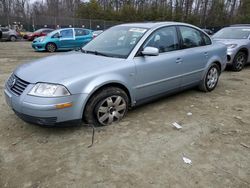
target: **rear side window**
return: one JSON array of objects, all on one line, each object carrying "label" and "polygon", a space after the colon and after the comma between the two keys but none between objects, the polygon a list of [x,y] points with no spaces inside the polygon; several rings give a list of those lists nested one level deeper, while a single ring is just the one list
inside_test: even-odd
[{"label": "rear side window", "polygon": [[82,36],[89,35],[89,31],[88,30],[80,29],[75,29],[75,36]]},{"label": "rear side window", "polygon": [[153,47],[158,48],[160,53],[172,51],[177,50],[179,47],[178,39],[176,31],[176,28],[173,26],[168,26],[170,27],[166,27],[159,29],[152,34],[147,40],[144,46],[144,48],[147,47]]},{"label": "rear side window", "polygon": [[203,46],[204,44],[203,39],[201,35],[201,33],[200,31],[190,27],[183,26],[179,26],[180,32],[180,34],[182,38],[182,48],[190,48],[194,47]]}]

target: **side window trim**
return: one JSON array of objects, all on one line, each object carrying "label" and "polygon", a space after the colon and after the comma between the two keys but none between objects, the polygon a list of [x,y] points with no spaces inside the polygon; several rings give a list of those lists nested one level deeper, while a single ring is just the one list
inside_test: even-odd
[{"label": "side window trim", "polygon": [[162,54],[167,53],[175,51],[181,50],[180,45],[180,40],[178,34],[178,30],[176,25],[168,25],[170,26],[165,26],[155,29],[145,40],[138,50],[134,57],[142,56],[141,53],[141,52],[143,49],[143,47],[150,37],[153,37],[151,36],[155,34],[154,33],[161,29],[168,28],[166,27],[171,27],[175,28],[177,40],[178,41],[178,45],[177,49],[176,49],[172,51],[165,52],[159,53]]}]

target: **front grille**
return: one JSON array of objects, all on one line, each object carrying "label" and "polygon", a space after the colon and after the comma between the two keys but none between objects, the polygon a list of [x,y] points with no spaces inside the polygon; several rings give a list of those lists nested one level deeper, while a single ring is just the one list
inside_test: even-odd
[{"label": "front grille", "polygon": [[12,74],[7,82],[7,84],[9,88],[15,95],[20,96],[23,92],[25,89],[30,83],[23,80],[19,78],[13,74]]}]

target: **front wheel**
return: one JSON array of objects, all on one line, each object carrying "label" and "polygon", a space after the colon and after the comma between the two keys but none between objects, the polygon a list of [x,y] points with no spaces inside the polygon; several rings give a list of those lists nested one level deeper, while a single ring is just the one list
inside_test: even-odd
[{"label": "front wheel", "polygon": [[14,42],[18,39],[14,36],[10,36],[10,41],[12,42]]},{"label": "front wheel", "polygon": [[127,94],[122,89],[114,87],[109,87],[101,90],[92,96],[88,103],[87,103],[84,114],[84,118],[87,122],[88,124],[92,124],[98,126],[104,126],[109,125],[113,123],[119,122],[126,114],[128,110],[129,100]]},{"label": "front wheel", "polygon": [[232,66],[232,70],[237,72],[241,71],[244,67],[246,62],[247,62],[247,57],[246,53],[245,53],[241,51],[237,53],[233,61]]},{"label": "front wheel", "polygon": [[199,88],[200,90],[205,92],[209,92],[213,90],[214,90],[217,85],[219,78],[220,73],[219,69],[220,70],[217,64],[213,63],[208,70],[206,74],[202,80],[199,86]]},{"label": "front wheel", "polygon": [[46,49],[48,52],[52,52],[51,53],[56,51],[56,45],[53,43],[49,43],[46,45]]}]

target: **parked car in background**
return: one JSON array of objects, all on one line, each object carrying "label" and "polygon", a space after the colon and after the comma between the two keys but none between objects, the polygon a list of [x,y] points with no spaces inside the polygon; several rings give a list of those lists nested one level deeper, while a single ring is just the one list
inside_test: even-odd
[{"label": "parked car in background", "polygon": [[227,47],[227,54],[228,64],[232,69],[234,71],[241,71],[244,67],[246,63],[250,62],[250,54],[249,56],[250,50],[250,25],[235,25],[233,26],[224,28],[219,31],[213,35],[213,40],[218,41],[224,43]]},{"label": "parked car in background", "polygon": [[103,32],[103,30],[97,30],[93,32],[93,38],[97,37],[97,36]]},{"label": "parked car in background", "polygon": [[[19,117],[26,121],[44,125],[54,125],[69,121],[80,122],[83,118],[88,124],[101,125],[107,125],[122,120],[129,108],[177,91],[192,87],[199,87],[202,91],[209,92],[215,89],[221,73],[226,65],[226,45],[211,41],[210,37],[200,29],[189,24],[170,22],[157,22],[155,23],[134,23],[115,26],[105,31],[99,36],[84,46],[81,51],[51,56],[18,67],[6,82],[4,90],[6,101]],[[49,37],[58,36],[70,38],[76,29],[65,29],[51,33]]]},{"label": "parked car in background", "polygon": [[62,29],[59,29],[52,32],[45,37],[40,37],[34,40],[32,44],[32,47],[37,51],[43,51],[54,52],[58,50],[66,50],[79,49],[91,40],[92,40],[93,36],[92,31],[87,29],[77,28],[66,28]]},{"label": "parked car in background", "polygon": [[13,41],[13,42],[17,40],[19,37],[20,39],[20,34],[16,31],[12,29],[5,27],[1,27],[2,34],[2,38],[1,38],[2,40]]},{"label": "parked car in background", "polygon": [[28,39],[28,35],[31,35],[32,33],[33,32],[26,31],[22,30],[24,31],[20,31],[20,34],[23,39]]},{"label": "parked car in background", "polygon": [[[27,35],[27,39],[30,41],[32,41],[37,38],[43,36],[45,36],[49,33],[55,30],[53,29],[47,28],[43,28],[38,30],[37,30],[34,32]],[[26,39],[26,36],[25,37]]]},{"label": "parked car in background", "polygon": [[210,35],[210,36],[214,34],[214,32],[212,30],[208,29],[201,29],[204,31],[209,35]]}]

